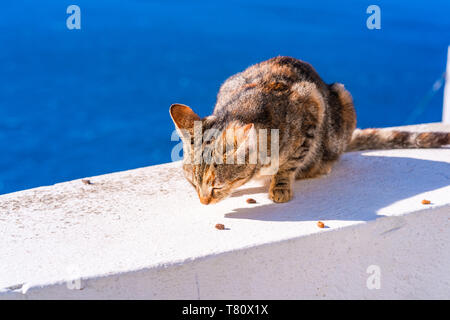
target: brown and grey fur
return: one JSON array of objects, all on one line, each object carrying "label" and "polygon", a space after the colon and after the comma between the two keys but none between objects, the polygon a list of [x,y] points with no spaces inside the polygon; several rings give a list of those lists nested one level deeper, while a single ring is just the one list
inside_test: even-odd
[{"label": "brown and grey fur", "polygon": [[[312,178],[329,172],[342,153],[357,150],[405,148],[429,148],[438,147],[450,143],[450,133],[415,133],[374,129],[356,130],[356,116],[351,95],[342,84],[336,83],[329,85],[324,82],[310,64],[291,57],[277,57],[252,66],[243,71],[228,78],[220,88],[213,114],[202,119],[187,106],[176,104],[171,106],[170,112],[177,129],[187,130],[192,136],[194,121],[201,121],[203,130],[214,128],[223,131],[227,129],[241,129],[241,134],[235,136],[234,143],[236,149],[247,140],[249,129],[279,129],[279,171],[272,176],[269,191],[269,198],[276,202],[288,202],[292,197],[292,184],[294,179]],[[184,164],[183,169],[186,177],[197,190],[200,200],[204,204],[215,203],[227,197],[235,189],[258,175],[262,167],[259,163],[255,165],[245,164]],[[183,142],[185,157],[192,157],[194,140],[184,135]],[[229,157],[224,150],[214,156]],[[205,148],[209,144],[204,142],[201,148]],[[223,135],[216,139],[225,139]]]}]

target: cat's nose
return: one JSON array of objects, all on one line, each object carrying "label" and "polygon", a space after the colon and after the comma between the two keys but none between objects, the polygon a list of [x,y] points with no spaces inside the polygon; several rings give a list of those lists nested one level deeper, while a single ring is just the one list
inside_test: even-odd
[{"label": "cat's nose", "polygon": [[211,196],[203,197],[200,196],[200,202],[205,205],[208,205],[211,201],[212,197],[211,199]]}]

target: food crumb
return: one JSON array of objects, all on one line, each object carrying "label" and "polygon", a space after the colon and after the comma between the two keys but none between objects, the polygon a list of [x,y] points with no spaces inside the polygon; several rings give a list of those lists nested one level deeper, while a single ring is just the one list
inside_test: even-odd
[{"label": "food crumb", "polygon": [[253,198],[249,198],[245,201],[250,204],[251,203],[256,203],[256,200],[252,199]]},{"label": "food crumb", "polygon": [[318,220],[317,225],[319,228],[324,228],[325,226],[325,224],[323,222],[319,221]]},{"label": "food crumb", "polygon": [[431,204],[431,201],[429,200],[424,200],[426,199],[422,200],[422,202],[420,203],[425,204]]},{"label": "food crumb", "polygon": [[217,224],[216,223],[215,228],[219,230],[224,230],[225,228],[226,227],[222,224]]},{"label": "food crumb", "polygon": [[83,179],[81,180],[84,184],[89,185],[93,183],[88,179]]}]

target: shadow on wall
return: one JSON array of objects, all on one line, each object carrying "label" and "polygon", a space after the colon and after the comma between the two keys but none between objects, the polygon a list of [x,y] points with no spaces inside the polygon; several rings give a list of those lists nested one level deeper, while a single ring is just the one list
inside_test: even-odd
[{"label": "shadow on wall", "polygon": [[[388,155],[380,156],[385,151],[371,152],[364,151],[345,154],[337,164],[329,175],[315,179],[297,180],[294,185],[294,198],[290,202],[282,204],[270,204],[258,206],[251,208],[237,208],[225,215],[226,218],[264,220],[269,221],[299,221],[336,220],[369,221],[381,216],[386,208],[402,200],[450,185],[450,163],[441,161],[434,161]],[[268,186],[238,190],[232,196],[246,196],[259,193],[267,193]],[[403,208],[395,208],[395,214],[400,214]],[[415,201],[410,205],[421,205]]]}]

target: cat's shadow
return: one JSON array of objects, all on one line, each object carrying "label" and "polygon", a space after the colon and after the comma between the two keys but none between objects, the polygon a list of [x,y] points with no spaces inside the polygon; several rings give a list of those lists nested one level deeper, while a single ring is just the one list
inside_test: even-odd
[{"label": "cat's shadow", "polygon": [[[401,214],[403,209],[389,208],[392,204],[420,194],[448,186],[450,182],[450,163],[441,161],[435,161],[404,157],[391,156],[387,152],[385,156],[375,152],[356,152],[351,154],[345,154],[329,175],[314,179],[297,180],[294,185],[294,197],[289,203],[277,204],[273,203],[251,206],[246,204],[225,214],[225,218],[240,219],[248,219],[270,221],[296,221],[339,220],[366,221],[373,220],[391,210],[400,210],[392,214]],[[238,189],[231,197],[242,197],[243,201],[252,195],[267,198],[267,186]],[[419,208],[424,208],[417,199],[411,204]],[[449,153],[443,153],[444,157]]]}]

